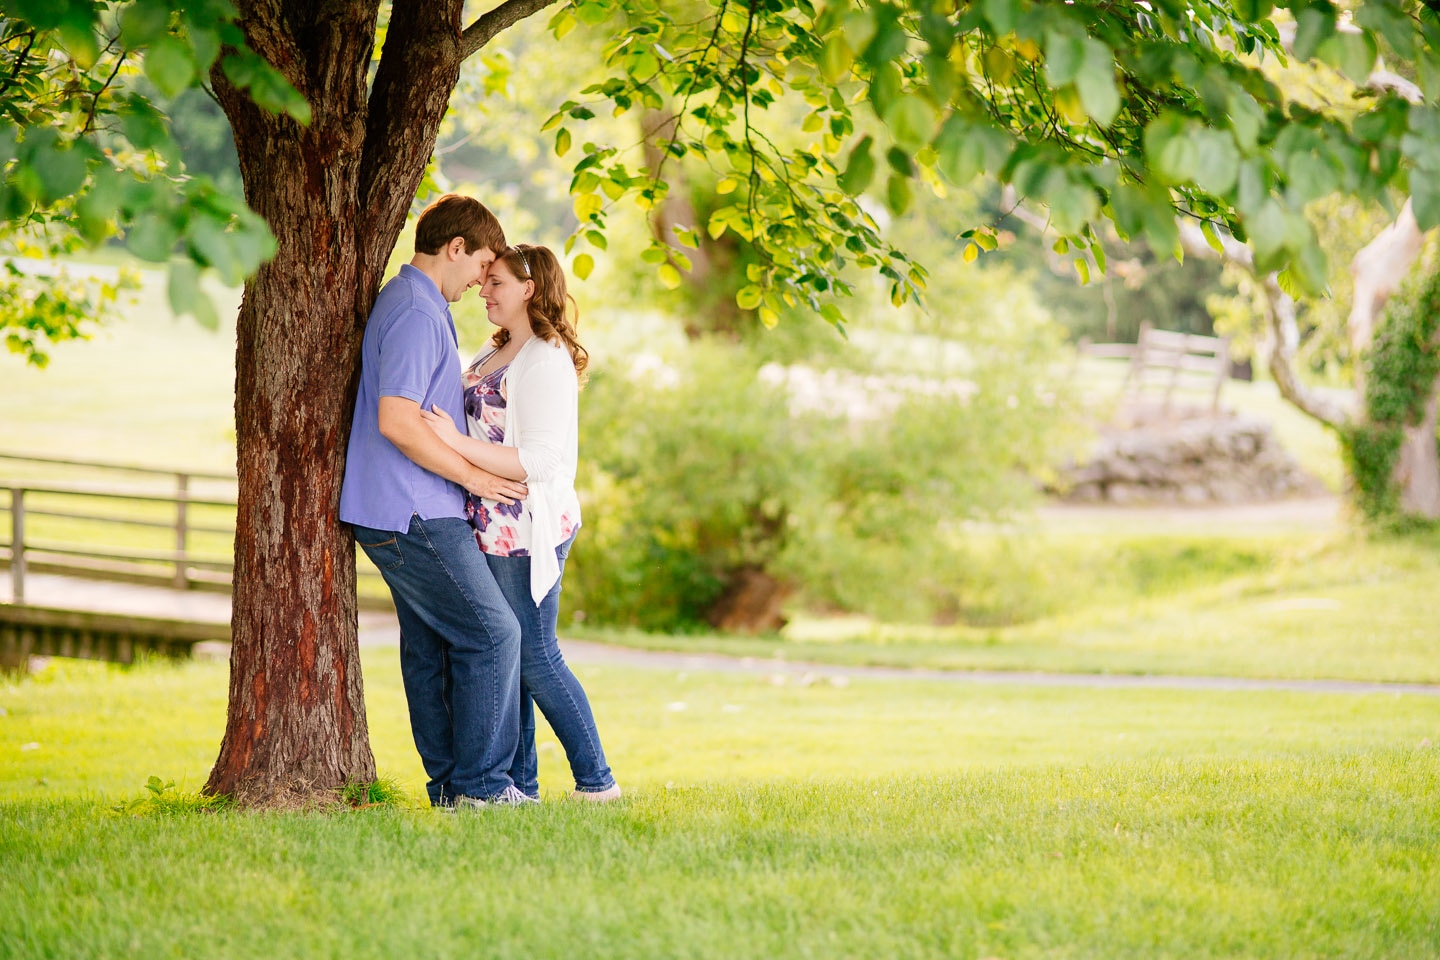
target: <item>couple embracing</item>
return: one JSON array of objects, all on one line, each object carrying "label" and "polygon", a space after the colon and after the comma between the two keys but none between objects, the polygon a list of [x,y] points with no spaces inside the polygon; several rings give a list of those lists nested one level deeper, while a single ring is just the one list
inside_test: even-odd
[{"label": "couple embracing", "polygon": [[[451,194],[430,203],[417,220],[414,258],[378,294],[363,337],[361,373],[339,512],[391,590],[400,624],[400,658],[414,739],[427,774],[431,805],[447,808],[536,803],[539,793],[534,710],[537,704],[567,752],[578,798],[608,801],[621,795],[605,759],[587,696],[560,654],[556,634],[563,567],[581,520],[575,489],[578,392],[588,359],[575,334],[573,307],[561,265],[545,246],[508,245],[497,218],[475,199]],[[463,371],[450,305],[478,284],[496,334]]]}]

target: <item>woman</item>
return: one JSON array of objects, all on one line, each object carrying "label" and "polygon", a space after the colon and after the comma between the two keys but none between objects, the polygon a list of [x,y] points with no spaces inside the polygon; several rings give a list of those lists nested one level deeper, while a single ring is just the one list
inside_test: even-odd
[{"label": "woman", "polygon": [[576,338],[563,271],[555,255],[543,246],[512,245],[490,268],[482,287],[489,321],[500,329],[463,374],[467,436],[441,410],[427,413],[426,422],[467,460],[496,475],[526,482],[530,492],[525,500],[509,505],[469,496],[467,513],[486,559],[521,626],[521,736],[510,776],[528,796],[539,796],[533,705],[537,703],[566,751],[576,783],[574,796],[599,802],[618,798],[621,793],[605,760],[588,699],[560,653],[556,636],[563,567],[580,522],[580,507],[574,488],[577,459],[578,391],[589,357]]}]

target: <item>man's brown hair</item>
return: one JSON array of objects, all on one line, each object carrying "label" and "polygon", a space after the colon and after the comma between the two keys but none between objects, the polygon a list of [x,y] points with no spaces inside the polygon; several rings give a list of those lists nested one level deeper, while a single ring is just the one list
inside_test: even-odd
[{"label": "man's brown hair", "polygon": [[508,246],[499,221],[489,209],[473,198],[456,194],[445,194],[429,204],[421,213],[417,222],[415,240],[415,253],[436,255],[457,236],[464,240],[466,254],[472,254],[481,248],[489,248],[499,257]]}]

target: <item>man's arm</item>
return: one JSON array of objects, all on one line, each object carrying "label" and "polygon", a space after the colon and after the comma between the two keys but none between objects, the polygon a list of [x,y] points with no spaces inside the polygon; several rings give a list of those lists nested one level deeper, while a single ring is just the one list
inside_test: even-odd
[{"label": "man's arm", "polygon": [[384,396],[379,399],[378,421],[380,433],[418,466],[458,484],[473,494],[509,504],[524,498],[529,492],[525,484],[494,475],[472,464],[445,443],[423,422],[420,405],[416,401],[397,396]]}]

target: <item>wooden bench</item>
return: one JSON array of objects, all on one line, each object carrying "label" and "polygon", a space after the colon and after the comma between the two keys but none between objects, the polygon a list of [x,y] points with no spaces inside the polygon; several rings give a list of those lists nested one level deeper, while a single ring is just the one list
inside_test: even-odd
[{"label": "wooden bench", "polygon": [[1155,330],[1147,321],[1142,323],[1134,355],[1122,390],[1126,397],[1139,398],[1151,389],[1163,389],[1163,411],[1169,412],[1177,386],[1198,387],[1209,392],[1211,414],[1218,413],[1220,391],[1230,372],[1229,338]]},{"label": "wooden bench", "polygon": [[1112,359],[1129,358],[1130,362],[1121,390],[1122,398],[1129,401],[1142,401],[1157,391],[1163,393],[1162,412],[1169,414],[1178,387],[1209,393],[1209,407],[1212,414],[1218,413],[1220,391],[1230,372],[1229,338],[1156,330],[1148,320],[1141,324],[1137,344],[1095,344],[1083,337],[1078,345],[1077,355]]}]

